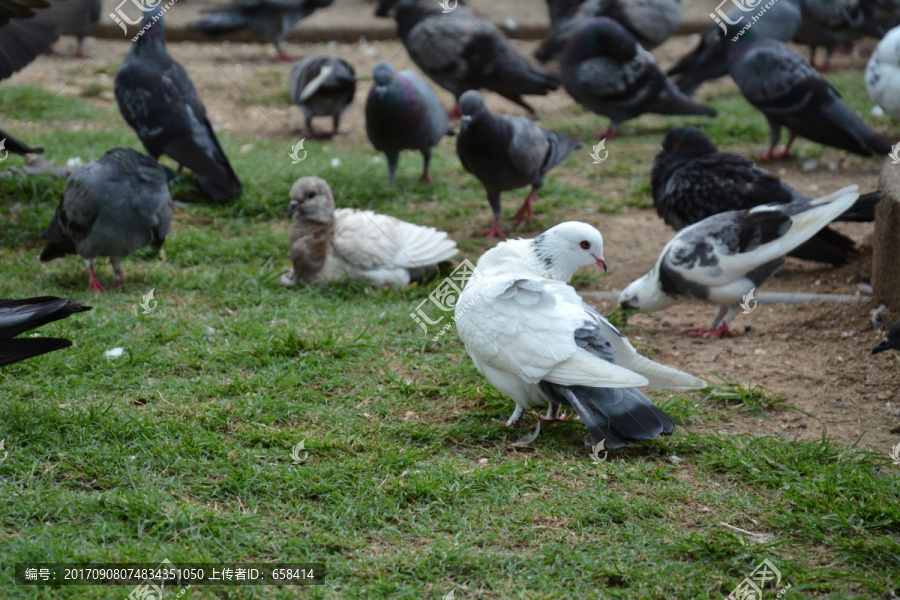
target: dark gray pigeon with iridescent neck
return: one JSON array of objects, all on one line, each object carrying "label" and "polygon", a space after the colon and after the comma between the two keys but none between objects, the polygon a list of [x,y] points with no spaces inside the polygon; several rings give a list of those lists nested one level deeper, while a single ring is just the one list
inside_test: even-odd
[{"label": "dark gray pigeon with iridescent neck", "polygon": [[426,183],[432,182],[428,171],[433,149],[443,137],[454,133],[450,127],[447,115],[437,95],[428,83],[411,70],[396,71],[390,63],[380,62],[373,69],[374,83],[369,93],[366,104],[366,130],[369,140],[376,149],[386,154],[388,165],[389,183],[394,184],[401,150],[418,150],[423,154],[424,166],[420,181]]},{"label": "dark gray pigeon with iridescent neck", "polygon": [[53,220],[41,236],[47,243],[39,258],[42,262],[76,253],[84,259],[88,267],[90,289],[97,292],[105,290],[95,273],[94,259],[99,256],[108,256],[115,272],[115,286],[125,285],[120,266],[123,259],[148,244],[157,249],[161,248],[169,229],[172,216],[172,200],[168,190],[165,173],[156,160],[132,149],[114,148],[100,158],[81,167],[70,176]]},{"label": "dark gray pigeon with iridescent neck", "polygon": [[[356,91],[357,79],[352,65],[335,55],[320,55],[306,58],[296,62],[292,67],[289,77],[289,91],[292,102],[299,107],[304,117],[308,135],[314,138],[329,138],[340,133],[339,129],[341,117],[351,103]],[[320,133],[313,130],[312,118],[319,116],[332,116],[333,128],[331,133]]]},{"label": "dark gray pigeon with iridescent neck", "polygon": [[545,130],[525,117],[490,113],[486,107],[480,93],[471,89],[460,97],[460,106],[463,114],[460,132],[457,138],[457,153],[464,168],[476,176],[484,187],[493,215],[491,228],[476,233],[490,237],[505,237],[499,226],[501,210],[500,193],[531,185],[531,190],[517,214],[517,226],[526,218],[530,221],[537,190],[543,186],[545,175],[581,145],[564,134]]},{"label": "dark gray pigeon with iridescent neck", "polygon": [[621,123],[647,113],[670,115],[697,115],[716,116],[716,111],[691,99],[680,91],[660,69],[652,55],[641,47],[633,35],[617,22],[604,16],[584,22],[568,42],[560,58],[560,63],[563,85],[576,102],[596,113],[609,117],[611,122],[607,132],[597,137],[610,140],[615,136]]},{"label": "dark gray pigeon with iridescent neck", "polygon": [[137,40],[117,72],[114,83],[115,96],[122,116],[134,130],[150,155],[157,159],[164,154],[176,161],[180,168],[187,167],[194,172],[203,191],[214,201],[224,202],[242,193],[243,185],[235,173],[219,143],[202,101],[185,69],[168,54],[165,47],[163,14],[159,8],[154,12],[144,14],[143,27],[149,26]]}]

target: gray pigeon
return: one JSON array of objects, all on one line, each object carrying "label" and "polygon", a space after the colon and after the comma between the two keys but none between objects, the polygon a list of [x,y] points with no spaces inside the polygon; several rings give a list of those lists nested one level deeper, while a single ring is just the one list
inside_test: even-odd
[{"label": "gray pigeon", "polygon": [[577,141],[557,132],[546,131],[525,117],[489,113],[479,92],[471,90],[464,93],[460,99],[460,106],[463,114],[460,132],[457,138],[457,153],[464,168],[477,177],[484,187],[493,213],[492,226],[488,229],[476,233],[489,237],[505,237],[498,224],[501,212],[500,193],[530,185],[531,190],[517,214],[517,226],[526,217],[530,221],[537,190],[543,186],[543,179],[546,174],[580,146]]},{"label": "gray pigeon", "polygon": [[320,8],[330,6],[334,0],[236,0],[229,5],[213,9],[201,20],[188,24],[189,29],[213,35],[223,34],[241,30],[248,29],[272,43],[277,50],[277,61],[291,61],[295,60],[284,52],[281,44],[296,23]]},{"label": "gray pigeon", "polygon": [[[308,135],[315,138],[328,138],[338,134],[341,116],[351,103],[356,90],[357,80],[353,67],[341,58],[329,55],[321,55],[306,58],[296,62],[292,67],[289,77],[289,90],[291,101],[299,107],[304,117]],[[333,121],[333,130],[331,134],[314,132],[311,119],[318,116],[331,116]]]},{"label": "gray pigeon", "polygon": [[585,20],[602,16],[614,19],[632,34],[645,49],[651,50],[659,46],[676,33],[681,21],[681,5],[679,0],[547,0],[551,21],[551,33],[534,51],[534,56],[543,63],[557,57],[571,36]]},{"label": "gray pigeon", "polygon": [[[755,35],[761,38],[770,38],[786,42],[792,39],[800,26],[801,20],[800,0],[779,0],[765,10],[763,17],[753,20],[763,8],[758,4],[749,12],[741,9],[736,3],[726,15],[724,20],[714,12],[709,14],[718,22],[702,33],[699,45],[695,50],[680,59],[668,72],[669,77],[678,75],[675,84],[685,93],[691,96],[703,82],[729,75],[729,63],[728,52],[729,46],[741,29],[751,23]],[[733,23],[730,28],[727,23]]]},{"label": "gray pigeon", "polygon": [[[557,78],[529,62],[502,33],[497,27],[485,20],[477,18],[466,8],[460,6],[445,15],[439,3],[433,0],[400,0],[393,7],[399,35],[413,62],[437,84],[451,92],[458,99],[466,90],[489,89],[534,113],[534,109],[521,98],[525,94],[544,95],[560,86]],[[452,114],[458,116],[455,109]]]},{"label": "gray pigeon", "polygon": [[423,154],[424,166],[420,182],[431,183],[429,168],[433,147],[439,143],[443,136],[453,134],[445,111],[437,95],[428,83],[411,70],[396,71],[389,62],[380,62],[373,69],[374,86],[370,90],[366,104],[366,130],[369,140],[376,149],[386,154],[387,158],[390,184],[394,184],[400,151],[409,149],[418,150]]},{"label": "gray pigeon", "polygon": [[83,42],[85,37],[90,34],[95,24],[99,22],[101,11],[101,0],[50,0],[50,7],[37,12],[36,22],[51,23],[55,25],[59,34],[75,36],[78,40],[74,55],[75,58],[86,58],[83,49]]},{"label": "gray pigeon", "polygon": [[81,303],[50,296],[22,299],[0,299],[0,366],[4,366],[57,350],[72,347],[72,342],[66,339],[34,336],[22,339],[12,339],[21,333],[35,329],[49,323],[66,318],[70,315],[91,310],[91,306],[85,306]]},{"label": "gray pigeon", "polygon": [[168,54],[165,47],[163,13],[158,7],[155,12],[144,13],[143,27],[149,26],[136,41],[117,72],[114,83],[115,96],[122,115],[136,133],[150,155],[158,159],[163,153],[179,163],[179,172],[185,165],[195,173],[204,192],[217,202],[224,202],[240,194],[244,187],[232,168],[217,139],[202,102],[185,69]]},{"label": "gray pigeon", "polygon": [[[800,26],[794,37],[794,41],[810,46],[810,64],[820,72],[827,72],[830,66],[830,61],[836,47],[849,44],[869,34],[875,35],[877,27],[872,24],[867,16],[868,9],[866,5],[858,0],[800,0],[802,18]],[[826,56],[822,65],[816,66],[816,51],[818,47],[825,47]]]},{"label": "gray pigeon", "polygon": [[[753,28],[730,47],[731,75],[746,99],[766,117],[770,130],[770,147],[763,157],[776,159],[790,156],[790,147],[798,135],[816,142],[865,156],[888,154],[891,150],[890,142],[863,122],[841,99],[839,92],[799,55],[785,44],[776,40],[756,40]],[[774,150],[780,139],[782,126],[788,129],[790,137],[783,152],[775,154]]]},{"label": "gray pigeon", "polygon": [[70,315],[91,310],[91,306],[85,306],[81,303],[50,296],[23,299],[0,299],[0,367],[53,351],[70,347],[73,343],[66,339],[37,336],[23,339],[12,339],[17,335],[37,328],[45,324],[66,318]]},{"label": "gray pigeon", "polygon": [[631,33],[614,20],[604,17],[598,17],[584,22],[568,43],[560,59],[561,72],[564,87],[577,102],[592,111],[610,118],[611,123],[607,132],[597,137],[609,140],[614,138],[621,123],[646,113],[670,115],[696,115],[717,116],[715,110],[694,101],[680,91],[659,68],[653,56],[641,47]]},{"label": "gray pigeon", "polygon": [[94,260],[97,256],[108,256],[115,272],[115,286],[125,285],[120,266],[123,259],[148,243],[158,250],[162,245],[168,232],[172,216],[172,200],[168,190],[165,174],[157,161],[132,149],[114,148],[96,161],[92,161],[75,171],[68,179],[64,193],[53,219],[41,237],[48,242],[40,256],[42,262],[76,253],[84,259],[89,269],[89,288],[95,292],[104,290],[95,273]]},{"label": "gray pigeon", "polygon": [[655,266],[644,276],[628,285],[619,296],[621,308],[652,312],[666,308],[686,299],[696,299],[720,304],[720,310],[710,326],[690,329],[685,332],[698,337],[735,336],[727,327],[741,309],[751,310],[757,305],[754,296],[756,288],[770,278],[783,263],[787,254],[808,240],[854,204],[859,197],[855,184],[842,189],[828,196],[814,200],[803,198],[784,204],[761,205],[751,209],[719,213],[681,230],[663,249]]}]

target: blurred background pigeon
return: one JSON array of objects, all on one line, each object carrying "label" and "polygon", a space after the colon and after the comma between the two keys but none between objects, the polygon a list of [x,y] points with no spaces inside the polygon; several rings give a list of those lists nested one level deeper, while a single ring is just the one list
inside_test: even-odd
[{"label": "blurred background pigeon", "polygon": [[213,35],[229,33],[235,31],[247,29],[268,40],[276,48],[278,61],[293,61],[293,58],[284,52],[282,42],[297,22],[313,13],[317,9],[330,6],[334,0],[236,0],[230,4],[221,8],[211,9],[205,17],[198,21],[188,24],[189,29]]},{"label": "blurred background pigeon", "polygon": [[[801,23],[793,39],[797,42],[808,45],[810,49],[810,64],[822,73],[829,70],[831,57],[838,46],[850,44],[868,34],[877,35],[876,26],[871,23],[868,7],[862,0],[801,0]],[[816,49],[822,46],[827,54],[821,65],[816,65]]]},{"label": "blurred background pigeon", "polygon": [[42,337],[30,337],[22,339],[12,339],[17,335],[37,328],[48,323],[66,318],[70,315],[91,310],[91,306],[85,306],[81,303],[50,296],[22,299],[0,299],[0,366],[4,366],[46,353],[72,346],[72,342],[66,339]]},{"label": "blurred background pigeon", "polygon": [[373,85],[370,90],[365,107],[366,121],[366,132],[372,145],[387,156],[389,183],[394,184],[400,151],[410,149],[422,152],[424,164],[420,182],[432,183],[429,172],[432,150],[445,135],[453,135],[447,115],[437,95],[428,83],[411,70],[396,71],[390,63],[380,62],[373,68]]},{"label": "blurred background pigeon", "polygon": [[124,282],[120,266],[123,259],[148,244],[158,250],[162,245],[168,232],[172,216],[172,202],[163,170],[154,159],[131,149],[114,148],[100,158],[81,167],[70,176],[53,220],[41,236],[47,243],[40,256],[42,262],[76,253],[84,259],[89,269],[89,288],[95,292],[105,290],[95,274],[94,259],[98,256],[108,256],[115,272],[115,286],[123,286]]},{"label": "blurred background pigeon", "polygon": [[115,96],[122,116],[134,130],[149,154],[157,160],[163,153],[179,163],[179,173],[185,165],[194,172],[203,191],[216,202],[224,202],[240,194],[243,187],[220,145],[210,122],[205,108],[190,78],[184,68],[169,55],[165,47],[163,12],[158,8],[144,15],[143,26],[149,26],[137,40],[116,73],[114,84]]},{"label": "blurred background pigeon", "polygon": [[[296,62],[291,69],[289,76],[289,91],[292,102],[299,107],[303,115],[308,135],[316,139],[329,138],[338,134],[342,115],[352,101],[356,91],[357,79],[352,65],[337,56],[321,55],[306,58]],[[312,117],[331,116],[334,128],[330,134],[315,132],[312,126]]]},{"label": "blurred background pigeon", "polygon": [[101,11],[101,0],[49,0],[50,4],[49,8],[39,10],[35,21],[43,23],[50,23],[56,26],[59,35],[76,37],[77,43],[74,54],[75,58],[86,58],[83,48],[84,38],[90,34],[95,24],[99,22]]},{"label": "blurred background pigeon", "polygon": [[531,190],[516,215],[516,225],[520,224],[524,218],[531,219],[533,202],[546,174],[580,146],[577,141],[557,132],[546,131],[525,117],[489,113],[479,92],[471,90],[462,95],[460,102],[463,115],[461,128],[457,138],[457,153],[464,168],[477,177],[484,187],[493,215],[491,228],[476,233],[491,238],[505,236],[499,226],[501,210],[500,193],[530,185]]}]

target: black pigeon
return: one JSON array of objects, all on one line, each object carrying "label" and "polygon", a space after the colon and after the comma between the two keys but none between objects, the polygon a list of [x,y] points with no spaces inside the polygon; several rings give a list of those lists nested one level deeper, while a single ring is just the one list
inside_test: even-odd
[{"label": "black pigeon", "polygon": [[231,166],[216,137],[204,106],[186,70],[168,54],[165,47],[163,14],[158,8],[156,12],[146,13],[143,22],[144,30],[119,68],[114,81],[114,91],[119,108],[124,118],[135,131],[149,154],[157,160],[163,153],[179,163],[179,171],[185,165],[195,173],[204,192],[217,202],[224,202],[240,194],[244,188]]},{"label": "black pigeon", "polygon": [[[868,126],[841,100],[840,93],[798,54],[782,42],[770,39],[760,40],[755,38],[754,29],[749,29],[738,41],[729,44],[730,72],[745,98],[766,117],[770,130],[770,148],[762,157],[776,159],[789,156],[792,143],[797,136],[864,156],[888,154],[892,148],[890,142]],[[780,139],[782,126],[788,129],[790,137],[783,152],[775,154],[774,150]]]},{"label": "black pigeon", "polygon": [[399,35],[413,62],[436,83],[451,92],[458,99],[467,90],[489,89],[534,113],[534,109],[523,100],[522,95],[545,95],[560,86],[559,80],[525,58],[495,25],[475,16],[466,8],[458,7],[445,15],[439,3],[433,0],[400,0],[393,7]]},{"label": "black pigeon", "polygon": [[63,319],[73,314],[90,310],[92,307],[68,300],[49,296],[24,299],[0,299],[0,366],[4,366],[39,355],[72,346],[72,342],[66,339],[39,337],[31,337],[23,339],[12,339],[17,335],[54,321]]},{"label": "black pigeon", "polygon": [[900,321],[896,321],[890,328],[885,338],[870,350],[872,355],[877,354],[889,350],[900,350]]},{"label": "black pigeon", "polygon": [[517,226],[526,216],[530,222],[533,201],[546,173],[565,159],[571,152],[580,147],[577,141],[557,132],[546,131],[525,117],[489,113],[480,94],[472,89],[461,96],[460,105],[463,114],[460,132],[457,138],[457,153],[464,168],[475,175],[484,186],[493,214],[492,226],[487,230],[478,232],[491,238],[505,236],[499,227],[501,192],[515,189],[530,185],[532,189],[517,214]]},{"label": "black pigeon", "polygon": [[[747,159],[735,154],[720,152],[709,138],[695,127],[681,127],[669,131],[662,143],[662,151],[657,154],[651,174],[651,182],[654,205],[661,218],[677,231],[715,214],[729,211],[750,209],[762,205],[784,204],[806,198],[772,174]],[[843,264],[855,250],[855,244],[851,239],[826,226],[807,242],[791,252],[789,256],[836,265]],[[851,208],[835,220],[841,221],[872,222],[875,216],[875,206],[882,196],[880,190],[860,197]]]},{"label": "black pigeon", "polygon": [[236,0],[229,5],[213,9],[201,20],[187,25],[189,29],[213,35],[222,34],[248,29],[265,38],[276,47],[278,61],[293,61],[283,50],[281,43],[297,22],[313,13],[316,9],[326,7],[332,4],[334,0]]}]

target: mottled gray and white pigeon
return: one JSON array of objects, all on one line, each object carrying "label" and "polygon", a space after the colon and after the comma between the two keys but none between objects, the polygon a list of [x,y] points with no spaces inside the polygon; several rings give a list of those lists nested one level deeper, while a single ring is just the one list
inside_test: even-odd
[{"label": "mottled gray and white pigeon", "polygon": [[885,338],[871,349],[871,354],[877,354],[889,350],[900,350],[900,321],[896,321],[890,328]]},{"label": "mottled gray and white pigeon", "polygon": [[517,226],[526,217],[530,221],[532,214],[532,205],[547,173],[581,145],[577,141],[557,132],[546,131],[525,117],[489,113],[479,92],[471,90],[464,93],[459,101],[463,116],[461,128],[457,140],[457,153],[464,168],[477,177],[484,187],[493,213],[492,225],[489,229],[478,232],[491,238],[505,236],[498,226],[501,212],[500,193],[530,185],[531,190],[517,214]]},{"label": "mottled gray and white pigeon", "polygon": [[679,0],[547,0],[551,23],[551,33],[534,51],[534,57],[543,62],[556,58],[573,34],[585,20],[602,16],[614,19],[632,34],[645,49],[650,50],[659,46],[674,35],[681,22],[681,5]]},{"label": "mottled gray and white pigeon", "polygon": [[189,29],[213,35],[224,34],[240,30],[248,29],[272,43],[277,50],[277,61],[293,61],[294,59],[285,53],[282,47],[282,42],[297,22],[313,13],[317,9],[330,6],[334,0],[236,0],[227,6],[212,9],[201,20],[188,24]]},{"label": "mottled gray and white pigeon", "polygon": [[187,166],[194,172],[203,191],[216,202],[224,202],[240,194],[243,187],[218,141],[203,104],[190,78],[184,68],[169,55],[165,47],[163,12],[158,7],[156,11],[145,13],[143,26],[151,25],[138,39],[118,70],[114,82],[115,95],[121,113],[153,158],[165,154],[177,162],[180,169]]},{"label": "mottled gray and white pigeon", "polygon": [[437,95],[428,83],[411,70],[396,71],[389,62],[380,62],[373,69],[373,84],[368,96],[365,109],[367,135],[373,146],[387,156],[389,183],[394,184],[401,150],[418,150],[423,154],[424,166],[420,182],[431,183],[429,168],[433,147],[437,145],[444,136],[455,134],[450,127],[447,115]]},{"label": "mottled gray and white pigeon", "polygon": [[607,448],[618,448],[629,442],[671,434],[675,423],[635,387],[642,386],[673,388],[702,388],[706,383],[686,373],[657,363],[638,354],[627,339],[593,308],[586,304],[568,282],[579,268],[596,264],[606,270],[602,236],[593,226],[578,222],[567,222],[553,227],[533,240],[507,240],[482,255],[456,304],[455,317],[458,334],[477,369],[499,390],[515,401],[516,408],[506,425],[520,425],[523,412],[531,406],[549,404],[546,420],[557,419],[560,405],[572,406],[596,442],[604,441]]},{"label": "mottled gray and white pigeon", "polygon": [[608,131],[597,137],[609,140],[614,138],[621,123],[647,113],[670,115],[697,115],[716,116],[716,111],[691,99],[680,91],[660,69],[652,55],[641,47],[631,33],[614,20],[604,17],[586,20],[569,41],[560,58],[560,63],[563,85],[576,102],[596,113],[609,117],[611,121]]},{"label": "mottled gray and white pigeon", "polygon": [[869,60],[865,75],[866,88],[870,98],[888,114],[896,119],[900,119],[900,25],[890,30],[879,43]]},{"label": "mottled gray and white pigeon", "polygon": [[50,296],[22,299],[0,299],[0,366],[4,366],[36,356],[72,346],[72,342],[66,339],[36,336],[22,339],[12,339],[21,333],[35,329],[48,323],[66,318],[70,315],[91,310],[91,306],[85,306],[81,303]]},{"label": "mottled gray and white pigeon", "polygon": [[84,38],[90,34],[95,24],[99,22],[101,11],[101,0],[50,0],[50,7],[37,12],[36,22],[49,23],[55,25],[59,34],[67,36],[75,36],[78,41],[74,55],[75,58],[87,58],[82,49]]},{"label": "mottled gray and white pigeon", "polygon": [[47,261],[75,253],[79,254],[88,266],[90,289],[97,292],[105,290],[95,274],[94,259],[99,256],[108,256],[115,272],[115,286],[125,285],[121,270],[121,260],[148,244],[157,249],[161,247],[168,232],[172,216],[172,203],[163,169],[154,159],[131,149],[114,148],[100,158],[81,167],[70,176],[53,220],[41,236],[47,243],[40,256],[40,261]]},{"label": "mottled gray and white pigeon", "polygon": [[467,90],[487,89],[497,93],[533,113],[534,109],[523,100],[522,95],[544,95],[559,87],[559,79],[527,60],[495,25],[474,15],[464,7],[459,7],[448,13],[443,13],[440,3],[431,0],[400,0],[393,8],[398,28],[398,34],[414,63],[437,84],[451,92],[457,99]]},{"label": "mottled gray and white pigeon", "polygon": [[[782,204],[806,198],[774,175],[741,156],[720,152],[709,138],[695,127],[679,127],[668,132],[662,141],[662,149],[655,158],[651,174],[651,185],[654,205],[661,218],[677,231],[715,214],[728,211],[749,209],[766,204]],[[835,265],[843,264],[856,249],[853,240],[826,226],[808,241],[789,253],[790,256]],[[860,197],[852,207],[835,220],[842,221],[873,222],[875,217],[875,208],[882,195],[880,190]]]},{"label": "mottled gray and white pigeon", "polygon": [[646,275],[628,285],[619,296],[621,308],[654,312],[688,299],[697,299],[719,304],[720,310],[710,326],[690,329],[685,332],[700,337],[733,336],[727,325],[753,296],[755,289],[769,278],[784,262],[787,254],[808,240],[854,204],[859,196],[855,185],[849,186],[823,198],[812,200],[804,198],[785,204],[761,205],[748,210],[732,211],[717,214],[683,229],[664,247],[656,264]]},{"label": "mottled gray and white pigeon", "polygon": [[294,268],[280,277],[283,285],[326,283],[349,279],[362,279],[377,288],[392,286],[402,287],[436,274],[440,263],[447,261],[457,253],[456,243],[444,233],[433,228],[416,225],[388,216],[354,209],[336,209],[332,193],[326,181],[316,177],[303,177],[294,182],[290,192],[289,213],[295,213],[290,239],[290,253]]},{"label": "mottled gray and white pigeon", "polygon": [[[889,141],[866,125],[841,99],[839,92],[804,60],[800,55],[783,43],[775,40],[759,40],[754,37],[754,29],[749,29],[741,39],[731,45],[731,75],[746,99],[766,117],[770,130],[770,146],[763,158],[782,158],[790,155],[790,147],[797,136],[865,156],[887,154],[892,150]],[[790,137],[783,152],[775,154],[774,150],[780,139],[782,126],[788,129]]]},{"label": "mottled gray and white pigeon", "polygon": [[[356,90],[357,80],[354,69],[350,64],[339,57],[331,55],[320,55],[306,58],[298,61],[293,65],[289,77],[289,91],[292,102],[299,107],[304,117],[308,135],[315,138],[328,138],[339,133],[340,119],[352,101]],[[311,119],[318,116],[331,116],[334,128],[330,134],[314,132]]]}]

